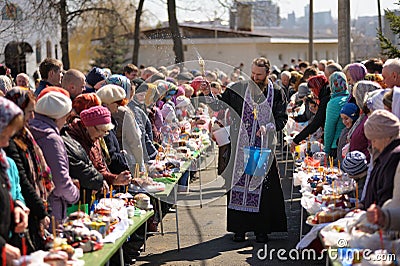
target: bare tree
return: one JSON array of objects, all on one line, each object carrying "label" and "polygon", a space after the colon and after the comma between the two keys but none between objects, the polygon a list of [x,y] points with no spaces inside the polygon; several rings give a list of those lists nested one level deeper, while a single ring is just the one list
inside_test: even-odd
[{"label": "bare tree", "polygon": [[173,48],[175,55],[175,63],[180,63],[184,62],[184,57],[183,46],[176,15],[176,5],[175,0],[169,0],[167,1],[168,9],[169,27],[170,29],[173,41]]},{"label": "bare tree", "polygon": [[[69,41],[69,30],[74,23],[75,23],[86,14],[90,14],[95,17],[99,16],[102,14],[112,14],[114,19],[119,20],[122,18],[118,13],[113,4],[106,0],[102,1],[102,0],[95,1],[89,0],[34,0],[29,0],[35,12],[31,14],[35,19],[37,25],[50,26],[56,22],[57,22],[61,30],[61,42],[60,44],[62,52],[62,61],[65,69],[70,69],[70,63],[68,47]],[[122,19],[120,23],[123,23]]]}]

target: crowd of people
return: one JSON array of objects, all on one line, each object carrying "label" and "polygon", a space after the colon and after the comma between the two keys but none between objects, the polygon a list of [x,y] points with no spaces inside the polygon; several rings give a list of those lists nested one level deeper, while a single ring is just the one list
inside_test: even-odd
[{"label": "crowd of people", "polygon": [[[198,116],[198,127],[205,113],[223,126],[230,125],[231,143],[219,148],[218,171],[227,180],[232,180],[227,198],[227,230],[234,233],[233,241],[246,241],[246,232],[255,232],[256,241],[266,243],[269,233],[288,231],[278,165],[273,151],[266,171],[260,176],[248,172],[244,163],[244,147],[248,146],[274,148],[276,133],[284,129],[288,119],[308,124],[294,138],[290,148],[294,152],[295,146],[312,136],[323,144],[325,154],[340,161],[356,155],[369,167],[363,167],[361,172],[348,171],[360,185],[360,200],[371,221],[385,227],[398,227],[400,211],[397,206],[400,150],[400,97],[400,59],[389,59],[384,62],[378,59],[342,66],[332,61],[323,60],[310,64],[305,61],[283,66],[281,70],[270,65],[268,59],[260,57],[251,62],[250,80],[245,80],[241,67],[232,69],[232,73],[225,73],[218,69],[200,69],[140,67],[130,64],[125,66],[123,73],[113,74],[109,69],[93,67],[86,75],[77,69],[63,70],[63,64],[58,59],[46,58],[39,65],[40,81],[31,87],[28,74],[20,73],[13,79],[9,73],[0,69],[0,154],[0,186],[1,213],[4,218],[0,222],[0,243],[3,265],[21,255],[22,243],[28,243],[28,253],[44,248],[45,231],[52,222],[60,223],[66,217],[67,207],[80,201],[91,204],[109,188],[128,185],[132,178],[132,165],[138,165],[140,171],[146,171],[146,164],[157,157],[160,148],[177,132],[192,127],[184,118]],[[189,182],[184,177],[179,183],[184,186]],[[231,115],[225,110],[228,105]],[[270,133],[274,138],[265,138]]]}]

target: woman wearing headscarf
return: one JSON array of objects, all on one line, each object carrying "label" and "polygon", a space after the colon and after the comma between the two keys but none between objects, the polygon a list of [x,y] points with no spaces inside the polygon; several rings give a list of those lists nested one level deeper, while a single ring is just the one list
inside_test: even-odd
[{"label": "woman wearing headscarf", "polygon": [[21,109],[15,104],[4,97],[0,97],[0,180],[0,232],[0,242],[1,256],[0,265],[11,265],[13,259],[19,259],[21,252],[18,248],[9,244],[10,232],[23,233],[28,224],[28,216],[25,211],[25,207],[17,201],[13,201],[10,194],[10,183],[7,172],[9,165],[6,158],[6,153],[2,150],[9,145],[9,139],[23,127],[23,114]]},{"label": "woman wearing headscarf", "polygon": [[359,63],[353,63],[348,65],[343,69],[343,73],[345,73],[348,85],[348,91],[350,95],[349,94],[348,102],[351,102],[356,103],[354,98],[353,95],[353,86],[359,81],[364,80],[367,73],[367,70],[363,64]]},{"label": "woman wearing headscarf", "polygon": [[[348,137],[347,137],[350,144],[349,151],[360,151],[364,153],[366,157],[368,162],[370,161],[370,154],[368,150],[369,142],[364,133],[364,125],[367,119],[367,114],[363,113],[357,120],[352,128],[349,132]],[[365,81],[363,80],[356,83],[353,89],[353,95],[356,101],[358,107],[363,111],[364,101],[366,98],[367,93],[377,90],[382,89],[378,83],[370,81]]]},{"label": "woman wearing headscarf", "polygon": [[329,79],[331,91],[331,97],[327,105],[326,112],[326,117],[324,129],[324,149],[325,153],[335,158],[336,158],[337,154],[337,141],[339,137],[344,126],[343,122],[340,118],[340,111],[341,109],[347,101],[348,96],[346,76],[341,72],[336,72],[331,75]]},{"label": "woman wearing headscarf", "polygon": [[342,108],[340,112],[340,116],[345,127],[344,127],[338,140],[337,148],[337,157],[339,161],[342,161],[346,153],[343,149],[344,148],[348,145],[347,138],[349,132],[352,128],[354,126],[354,122],[358,119],[359,115],[359,109],[356,104],[350,103],[346,103]]},{"label": "woman wearing headscarf", "polygon": [[400,121],[395,115],[386,110],[376,110],[370,115],[365,124],[364,128],[366,137],[371,141],[374,163],[374,165],[366,188],[366,192],[364,200],[364,208],[367,209],[374,203],[381,207],[387,200],[392,198],[393,194],[394,178],[397,166],[400,160],[400,140],[399,136],[400,128]]},{"label": "woman wearing headscarf", "polygon": [[293,140],[291,147],[291,151],[294,152],[295,146],[318,130],[319,128],[324,127],[325,123],[326,115],[326,110],[330,97],[330,92],[329,83],[325,75],[317,75],[309,79],[307,84],[310,89],[319,102],[318,109],[313,119]]},{"label": "woman wearing headscarf", "polygon": [[43,227],[47,228],[50,221],[47,206],[47,200],[50,193],[54,187],[50,169],[47,164],[41,149],[30,132],[28,123],[34,116],[34,110],[36,102],[33,92],[15,87],[6,93],[6,97],[20,107],[24,113],[24,126],[10,141],[10,145],[5,150],[8,156],[14,160],[18,170],[20,178],[21,192],[24,197],[26,205],[31,211],[29,217],[29,236],[31,241],[27,248],[29,253],[44,248],[43,233]]}]

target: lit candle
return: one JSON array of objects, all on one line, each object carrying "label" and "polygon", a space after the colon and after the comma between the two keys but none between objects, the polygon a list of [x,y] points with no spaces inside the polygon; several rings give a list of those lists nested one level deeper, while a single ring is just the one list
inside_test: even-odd
[{"label": "lit candle", "polygon": [[54,240],[56,237],[56,228],[55,217],[53,216],[51,217],[52,223],[52,228]]},{"label": "lit candle", "polygon": [[104,198],[106,198],[106,188],[104,188]]},{"label": "lit candle", "polygon": [[83,189],[83,201],[84,211],[85,209],[85,203],[86,195],[86,191],[87,190]]},{"label": "lit candle", "polygon": [[128,189],[129,185],[127,185],[126,188],[126,192],[124,193],[128,193]]},{"label": "lit candle", "polygon": [[79,218],[79,213],[81,210],[81,201],[79,201],[78,206],[78,216]]},{"label": "lit candle", "polygon": [[112,194],[113,192],[113,185],[110,185],[110,198],[114,197],[113,196]]}]

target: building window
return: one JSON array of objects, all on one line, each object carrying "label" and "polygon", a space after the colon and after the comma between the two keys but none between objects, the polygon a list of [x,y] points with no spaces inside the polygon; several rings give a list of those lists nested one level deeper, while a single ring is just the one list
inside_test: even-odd
[{"label": "building window", "polygon": [[48,40],[46,43],[46,56],[47,58],[51,58],[52,56],[52,46],[50,41]]},{"label": "building window", "polygon": [[42,58],[41,53],[41,43],[42,42],[38,41],[36,43],[36,63],[38,64],[40,63]]},{"label": "building window", "polygon": [[283,57],[282,55],[283,54],[279,54],[278,57],[278,58],[281,62]]},{"label": "building window", "polygon": [[59,45],[55,44],[55,59],[58,59],[58,46]]}]

